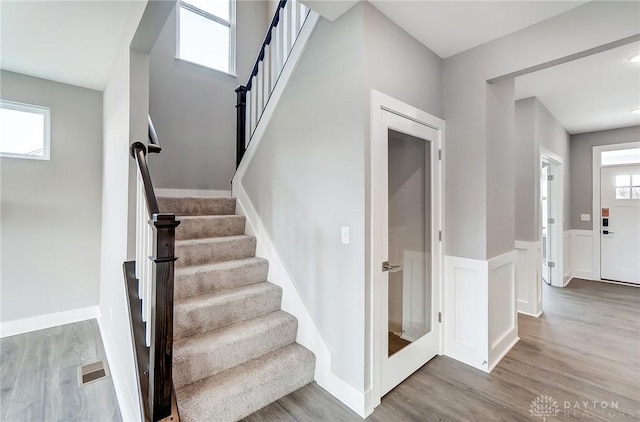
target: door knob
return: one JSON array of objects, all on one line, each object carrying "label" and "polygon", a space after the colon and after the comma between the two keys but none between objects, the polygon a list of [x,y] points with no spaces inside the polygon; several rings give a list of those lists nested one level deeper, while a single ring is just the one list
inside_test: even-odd
[{"label": "door knob", "polygon": [[388,271],[396,268],[400,268],[400,265],[390,265],[388,261],[386,261],[382,263],[382,271]]}]

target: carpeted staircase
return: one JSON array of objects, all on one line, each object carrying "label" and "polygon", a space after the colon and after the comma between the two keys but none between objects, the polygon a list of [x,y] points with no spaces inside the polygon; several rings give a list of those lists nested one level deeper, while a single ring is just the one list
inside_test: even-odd
[{"label": "carpeted staircase", "polygon": [[296,343],[297,321],[293,316],[281,310],[282,288],[267,282],[268,261],[255,257],[256,238],[244,234],[245,218],[235,214],[236,202],[235,198],[158,198],[160,211],[176,213],[181,222],[176,232],[176,255],[174,325],[173,379],[180,416],[182,421],[236,421],[312,381],[314,377],[315,357],[310,351]]}]

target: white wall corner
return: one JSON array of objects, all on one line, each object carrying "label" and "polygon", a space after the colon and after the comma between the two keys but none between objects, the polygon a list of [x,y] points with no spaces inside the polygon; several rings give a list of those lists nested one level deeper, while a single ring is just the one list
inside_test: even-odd
[{"label": "white wall corner", "polygon": [[541,241],[515,241],[516,263],[516,268],[515,272],[516,282],[517,311],[523,314],[538,317],[542,314],[541,279],[541,257],[540,255]]},{"label": "white wall corner", "polygon": [[99,306],[92,306],[54,313],[16,320],[8,321],[0,323],[0,338],[12,336],[63,325],[100,317]]},{"label": "white wall corner", "polygon": [[591,280],[600,280],[599,274],[594,274],[594,238],[592,230],[575,230],[571,230],[570,241],[571,246],[570,247],[571,253],[570,257],[572,270],[571,273],[572,277],[577,278],[581,278]]},{"label": "white wall corner", "polygon": [[331,353],[307,309],[284,263],[277,252],[265,227],[240,181],[234,184],[234,193],[237,199],[237,207],[236,212],[246,218],[246,233],[257,238],[256,255],[269,260],[269,281],[281,287],[283,291],[282,304],[282,309],[296,317],[298,321],[298,331],[296,341],[313,352],[316,357],[315,380],[323,388],[359,415],[364,418],[373,411],[371,389],[362,392],[333,373],[331,369]]},{"label": "white wall corner", "polygon": [[445,269],[444,288],[444,354],[471,366],[487,372],[489,367],[488,346],[488,261],[445,255],[444,264]]},{"label": "white wall corner", "polygon": [[231,190],[210,190],[188,189],[174,189],[156,188],[155,192],[158,197],[174,197],[178,198],[191,197],[204,197],[208,198],[225,197],[231,197]]},{"label": "white wall corner", "polygon": [[514,250],[490,259],[488,263],[488,310],[489,316],[488,335],[489,339],[488,364],[487,372],[491,372],[499,362],[519,340],[518,331],[516,288],[516,263],[518,252]]},{"label": "white wall corner", "polygon": [[[121,360],[117,353],[112,340],[108,334],[109,330],[103,328],[104,324],[102,316],[100,314],[97,319],[112,379],[123,421],[129,422],[136,421],[142,421],[138,385],[136,390],[132,391],[126,380],[130,378],[125,372],[126,365]],[[134,378],[139,382],[137,372]],[[133,357],[134,362],[135,364],[135,357]]]}]

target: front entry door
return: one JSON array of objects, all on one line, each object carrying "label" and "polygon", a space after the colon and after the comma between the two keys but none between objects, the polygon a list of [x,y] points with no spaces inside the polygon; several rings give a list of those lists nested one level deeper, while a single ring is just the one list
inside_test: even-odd
[{"label": "front entry door", "polygon": [[601,215],[600,219],[601,253],[601,279],[613,280],[640,284],[640,165],[601,167]]},{"label": "front entry door", "polygon": [[380,215],[379,237],[374,237],[374,241],[382,242],[382,258],[378,268],[381,285],[381,381],[381,395],[385,394],[439,353],[440,347],[439,299],[441,282],[440,275],[441,242],[439,238],[440,222],[440,187],[441,173],[439,156],[440,134],[437,129],[384,110],[382,119],[387,141],[373,147],[379,149],[382,167],[375,170],[383,173],[376,178],[382,186],[373,187],[381,194],[380,209],[374,210],[374,215]]}]

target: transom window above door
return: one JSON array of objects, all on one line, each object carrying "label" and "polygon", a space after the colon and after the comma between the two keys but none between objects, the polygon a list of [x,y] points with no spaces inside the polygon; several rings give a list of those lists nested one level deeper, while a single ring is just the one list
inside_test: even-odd
[{"label": "transom window above door", "polygon": [[624,175],[617,175],[615,181],[616,179],[616,196],[615,194],[616,199],[640,199],[640,174],[626,174]]},{"label": "transom window above door", "polygon": [[190,0],[179,2],[177,58],[230,74],[235,76],[235,18],[236,0]]}]

